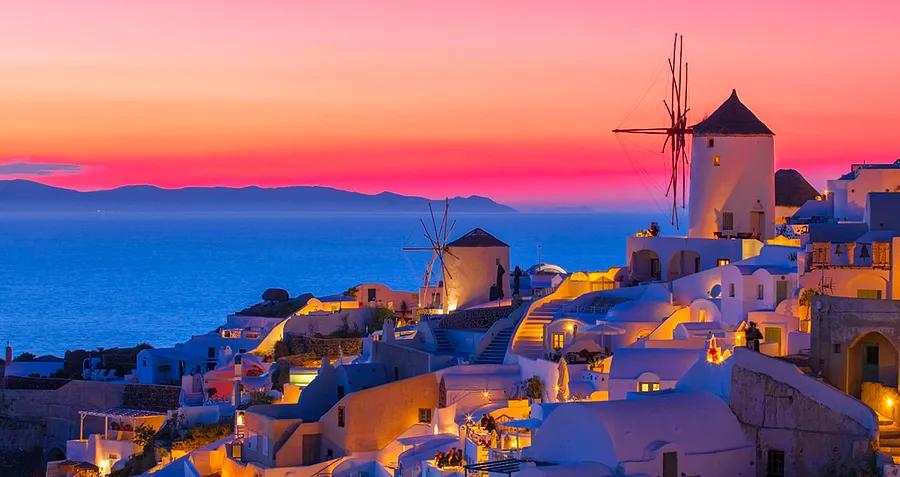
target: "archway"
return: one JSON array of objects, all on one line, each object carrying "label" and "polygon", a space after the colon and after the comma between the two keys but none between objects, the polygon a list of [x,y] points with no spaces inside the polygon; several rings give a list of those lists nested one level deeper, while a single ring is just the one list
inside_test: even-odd
[{"label": "archway", "polygon": [[668,282],[684,276],[699,272],[701,268],[700,253],[690,250],[680,250],[671,256],[668,263]]},{"label": "archway", "polygon": [[633,253],[630,267],[632,279],[638,282],[657,281],[661,279],[661,267],[659,255],[655,252],[651,250],[643,249]]},{"label": "archway", "polygon": [[875,382],[894,387],[898,385],[898,351],[892,342],[879,332],[868,332],[856,338],[848,348],[846,369],[847,377],[847,393],[858,398],[861,397],[862,382]]}]

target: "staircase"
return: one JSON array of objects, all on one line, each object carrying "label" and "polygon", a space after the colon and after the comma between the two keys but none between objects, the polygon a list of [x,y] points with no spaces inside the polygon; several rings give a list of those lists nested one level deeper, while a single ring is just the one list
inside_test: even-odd
[{"label": "staircase", "polygon": [[435,338],[437,352],[448,352],[452,350],[451,343],[447,337],[446,330],[442,328],[432,328],[432,331]]},{"label": "staircase", "polygon": [[532,359],[537,359],[543,357],[544,351],[544,326],[552,321],[555,313],[572,300],[566,299],[555,299],[545,303],[529,312],[518,328],[517,332],[513,341],[513,345],[512,349],[514,353]]},{"label": "staircase", "polygon": [[891,456],[892,460],[896,464],[900,463],[900,427],[890,419],[878,414],[879,424],[879,450]]},{"label": "staircase", "polygon": [[474,361],[475,364],[503,364],[510,339],[514,330],[514,326],[500,331],[494,337],[491,342],[477,357]]}]

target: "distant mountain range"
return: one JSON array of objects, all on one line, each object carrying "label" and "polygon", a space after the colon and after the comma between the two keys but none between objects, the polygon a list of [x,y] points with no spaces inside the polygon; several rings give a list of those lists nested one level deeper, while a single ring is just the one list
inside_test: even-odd
[{"label": "distant mountain range", "polygon": [[[443,202],[415,196],[408,196],[387,192],[376,194],[366,194],[319,186],[301,186],[266,188],[252,186],[239,188],[221,187],[189,187],[177,189],[166,189],[144,185],[125,186],[113,189],[84,192],[50,186],[27,180],[0,180],[0,211],[17,212],[228,212],[255,213],[314,212],[407,212],[420,213],[426,210],[429,202],[442,207]],[[481,196],[450,198],[450,211],[463,213],[516,212],[512,208]]]}]

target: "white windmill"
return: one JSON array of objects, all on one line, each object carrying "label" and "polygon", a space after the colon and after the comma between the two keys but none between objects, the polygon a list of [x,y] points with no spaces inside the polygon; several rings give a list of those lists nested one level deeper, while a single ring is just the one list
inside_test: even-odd
[{"label": "white windmill", "polygon": [[428,205],[431,222],[430,228],[424,220],[420,219],[424,236],[429,245],[420,247],[404,247],[403,251],[429,251],[433,254],[426,265],[423,280],[423,284],[419,292],[419,310],[441,310],[445,299],[444,282],[444,277],[453,278],[447,269],[445,259],[446,255],[455,256],[448,249],[449,238],[452,234],[456,221],[449,221],[449,199],[445,199],[443,215],[438,223],[431,202]]}]

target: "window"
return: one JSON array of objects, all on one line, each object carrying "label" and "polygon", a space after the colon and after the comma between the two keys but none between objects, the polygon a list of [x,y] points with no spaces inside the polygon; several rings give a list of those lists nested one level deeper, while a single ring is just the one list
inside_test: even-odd
[{"label": "window", "polygon": [[785,473],[785,466],[784,451],[771,449],[767,452],[767,464],[766,477],[784,477]]},{"label": "window", "polygon": [[267,435],[262,436],[261,453],[264,457],[269,455],[269,439]]},{"label": "window", "polygon": [[714,138],[708,138],[707,141],[707,147],[710,148],[714,147]]},{"label": "window", "polygon": [[207,362],[206,367],[207,371],[211,371],[215,369],[216,363],[214,362]]},{"label": "window", "polygon": [[553,349],[557,350],[561,349],[565,347],[565,334],[560,332],[552,333],[552,345]]},{"label": "window", "polygon": [[337,388],[337,395],[339,400],[343,398],[345,395],[345,387],[342,385],[338,385]]},{"label": "window", "polygon": [[372,302],[376,301],[376,289],[374,288],[371,288],[367,289],[367,294],[368,302]]},{"label": "window", "polygon": [[889,266],[890,260],[890,244],[885,242],[876,242],[872,244],[872,262],[873,266]]},{"label": "window", "polygon": [[426,423],[430,424],[432,420],[432,408],[418,408],[418,423]]},{"label": "window", "polygon": [[721,164],[721,160],[719,155],[715,155],[714,157],[713,155],[713,164],[715,167],[719,167]]},{"label": "window", "polygon": [[660,384],[657,382],[640,382],[638,388],[638,392],[651,392],[660,390]]},{"label": "window", "polygon": [[718,267],[725,266],[729,264],[730,264],[730,259],[724,258],[720,258],[718,259],[717,260],[717,265]]},{"label": "window", "polygon": [[733,216],[734,218],[733,212],[722,212],[722,229],[725,231],[730,231],[734,229],[734,225]]},{"label": "window", "polygon": [[759,300],[763,300],[764,298],[764,285],[762,284],[758,284],[757,287],[757,299]]},{"label": "window", "polygon": [[734,283],[730,283],[729,286],[729,297],[735,297],[735,285]]},{"label": "window", "polygon": [[826,242],[813,243],[813,255],[812,259],[813,265],[828,265],[830,262],[830,244]]},{"label": "window", "polygon": [[834,343],[833,346],[833,353],[836,354],[840,354],[841,352],[841,347],[840,343]]},{"label": "window", "polygon": [[394,381],[396,381],[400,380],[400,376],[399,367],[394,367]]},{"label": "window", "polygon": [[213,347],[209,347],[208,350],[208,358],[215,358],[216,356],[216,349]]},{"label": "window", "polygon": [[338,427],[342,427],[341,428],[345,427],[345,408],[342,406],[338,406],[338,413],[337,417],[338,421]]},{"label": "window", "polygon": [[882,299],[882,290],[866,289],[857,289],[857,298],[874,299]]}]

